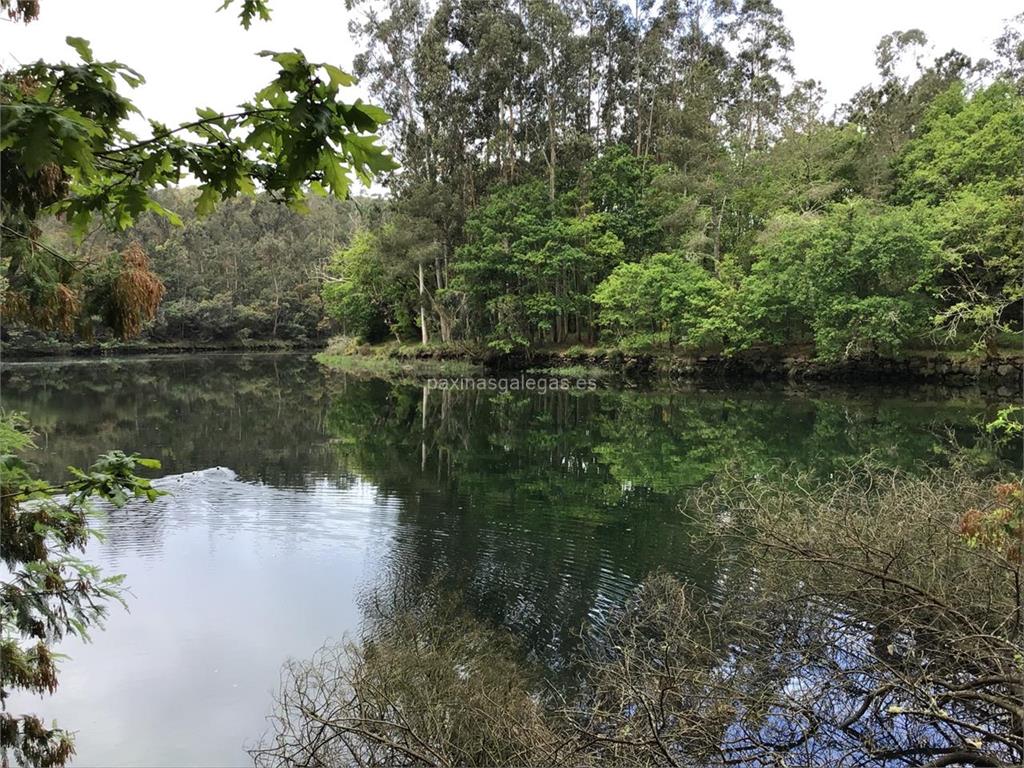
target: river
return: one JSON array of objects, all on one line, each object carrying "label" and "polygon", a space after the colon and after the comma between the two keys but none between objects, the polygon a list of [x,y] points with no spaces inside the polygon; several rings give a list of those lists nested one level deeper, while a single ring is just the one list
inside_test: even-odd
[{"label": "river", "polygon": [[307,658],[325,641],[359,633],[361,597],[379,587],[414,591],[439,581],[457,589],[468,609],[486,621],[508,627],[554,675],[570,664],[581,632],[619,605],[644,575],[661,567],[713,593],[716,573],[677,509],[688,491],[730,465],[750,473],[769,472],[781,462],[824,471],[872,453],[882,462],[903,466],[942,461],[952,441],[970,444],[999,405],[970,392],[955,396],[933,390],[803,390],[778,387],[623,389],[604,384],[553,391],[444,390],[326,372],[307,355],[222,355],[5,363],[2,382],[3,408],[28,412],[38,434],[34,460],[43,476],[59,478],[67,465],[87,465],[101,452],[116,448],[161,460],[159,485],[172,493],[153,504],[135,503],[111,513],[98,525],[106,536],[87,553],[108,572],[126,574],[129,611],[116,608],[90,644],[68,641],[56,695],[13,702],[77,732],[77,766],[241,766],[263,732],[282,664],[287,658]]}]

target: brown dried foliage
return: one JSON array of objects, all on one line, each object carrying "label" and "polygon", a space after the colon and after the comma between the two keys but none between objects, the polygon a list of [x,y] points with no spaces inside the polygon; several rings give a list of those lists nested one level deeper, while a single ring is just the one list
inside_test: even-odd
[{"label": "brown dried foliage", "polygon": [[39,0],[4,0],[0,5],[7,14],[8,18],[14,21],[20,21],[26,23],[36,20],[39,16],[40,10],[40,4]]},{"label": "brown dried foliage", "polygon": [[5,319],[19,321],[41,329],[69,332],[73,329],[81,311],[82,305],[79,295],[73,288],[65,283],[55,283],[44,292],[40,291],[34,296],[30,296],[24,291],[9,289],[4,293],[0,311]]},{"label": "brown dried foliage", "polygon": [[971,545],[981,547],[1002,556],[1012,563],[1020,565],[1024,546],[1024,487],[1019,481],[994,485],[990,501],[985,505],[968,509],[959,522],[959,531]]},{"label": "brown dried foliage", "polygon": [[138,335],[146,323],[154,318],[166,289],[164,284],[151,269],[148,257],[139,242],[132,242],[122,254],[123,267],[112,283],[110,299],[110,323],[115,332],[123,338],[130,338]]}]

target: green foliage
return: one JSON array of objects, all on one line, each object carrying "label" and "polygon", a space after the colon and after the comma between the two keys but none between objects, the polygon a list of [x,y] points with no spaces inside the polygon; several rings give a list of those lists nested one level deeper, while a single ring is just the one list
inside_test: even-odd
[{"label": "green foliage", "polygon": [[[0,700],[4,700],[16,689],[38,694],[52,693],[56,689],[58,656],[52,646],[68,634],[87,639],[90,629],[102,625],[109,600],[121,601],[123,576],[107,576],[77,555],[97,533],[89,524],[94,516],[93,499],[121,508],[134,497],[152,501],[164,493],[134,473],[140,468],[157,469],[160,462],[116,451],[100,456],[88,471],[69,467],[70,480],[59,487],[36,478],[32,467],[21,455],[33,446],[26,419],[18,414],[7,414],[0,419],[0,558],[8,570],[0,587],[3,598],[0,608],[0,654],[4,671]],[[36,715],[19,715],[0,713],[0,747],[6,756],[11,751],[22,765],[51,766],[63,764],[75,753],[71,736],[64,730],[46,727]]]},{"label": "green foliage", "polygon": [[326,313],[340,326],[342,334],[354,336],[366,341],[380,341],[392,335],[399,339],[413,330],[414,304],[409,300],[415,289],[409,276],[381,270],[383,242],[380,233],[362,230],[355,234],[350,245],[332,256],[327,271],[328,276],[322,292]]},{"label": "green foliage", "polygon": [[659,253],[636,263],[620,264],[595,290],[595,300],[600,307],[600,324],[627,348],[639,348],[666,344],[671,347],[680,344],[691,348],[716,347],[728,341],[730,322],[726,286],[692,259],[680,254]]},{"label": "green foliage", "polygon": [[1000,409],[995,419],[985,425],[986,431],[994,435],[1001,443],[1008,443],[1014,440],[1018,440],[1024,433],[1024,407],[1016,405]]},{"label": "green foliage", "polygon": [[1007,83],[999,82],[968,95],[962,83],[956,83],[932,102],[924,116],[917,138],[908,143],[895,164],[897,182],[894,198],[901,202],[923,201],[935,205],[949,198],[965,186],[995,182],[1008,194],[1024,192],[1023,160],[1024,146],[1024,98]]},{"label": "green foliage", "polygon": [[609,225],[609,215],[575,206],[572,194],[551,200],[540,182],[504,188],[494,193],[467,221],[467,243],[457,251],[457,290],[464,292],[472,308],[477,308],[489,319],[491,345],[503,350],[532,345],[546,338],[558,344],[573,336],[579,341],[593,313],[591,290],[621,257],[624,245]]},{"label": "green foliage", "polygon": [[5,163],[20,168],[20,173],[4,173],[4,217],[34,219],[43,208],[66,216],[82,234],[96,215],[108,225],[124,229],[146,210],[174,217],[151,196],[152,189],[177,183],[187,173],[199,179],[201,193],[195,202],[197,213],[206,214],[223,198],[252,193],[257,183],[270,194],[300,205],[305,184],[345,197],[354,176],[368,184],[374,174],[397,167],[371,135],[388,116],[376,107],[338,102],[339,88],[354,81],[331,65],[309,62],[301,52],[261,52],[281,67],[276,78],[236,112],[224,115],[201,107],[196,119],[172,128],[152,122],[152,137],[139,139],[122,125],[137,109],[118,89],[118,82],[133,89],[144,81],[140,74],[120,63],[95,61],[85,40],[67,39],[82,60],[76,64],[38,62],[4,74],[0,84],[0,115],[6,128],[1,142]]},{"label": "green foliage", "polygon": [[[1014,27],[997,42],[1000,58],[976,67],[954,51],[929,63],[920,57],[927,40],[918,29],[887,34],[876,49],[879,83],[858,92],[838,118],[823,119],[821,89],[811,80],[786,88],[790,37],[772,3],[657,10],[596,5],[581,11],[591,32],[582,35],[573,10],[556,2],[466,8],[411,6],[394,1],[358,23],[367,48],[354,65],[394,120],[387,127],[406,166],[401,175],[385,176],[394,193],[379,215],[358,213],[339,225],[300,191],[343,193],[350,177],[389,168],[387,157],[364,156],[361,141],[388,116],[379,108],[336,102],[351,78],[333,66],[309,64],[298,52],[271,54],[282,72],[235,117],[200,111],[199,120],[144,141],[118,136],[110,117],[96,117],[119,164],[169,152],[120,189],[190,171],[202,182],[196,196],[149,195],[131,234],[141,240],[168,292],[146,338],[232,341],[267,338],[301,343],[322,338],[331,324],[365,341],[482,342],[501,352],[602,341],[634,348],[682,347],[730,354],[748,347],[804,347],[826,360],[898,354],[909,345],[947,344],[992,352],[1000,336],[1020,330],[1024,110],[1013,57]],[[68,312],[103,317],[102,296],[43,248],[10,248],[11,296],[57,329]],[[188,208],[203,212],[221,196],[248,191],[230,180],[239,173],[277,197],[311,208],[317,231],[270,214],[250,228],[244,204],[200,222]],[[81,180],[46,175],[48,152],[17,122],[19,134],[8,149],[40,176],[27,199],[58,210],[85,199]],[[70,41],[84,61],[74,71],[111,113],[131,107],[104,82],[133,77],[118,65],[97,65],[87,42]],[[139,216],[110,199],[96,210],[117,225]],[[240,10],[246,24],[266,15],[265,4],[245,2]],[[180,234],[158,223],[159,215],[181,216],[186,225]],[[108,162],[87,180],[120,178]],[[69,250],[67,237],[42,238],[55,251]],[[335,162],[324,164],[324,142],[339,149]],[[243,147],[230,159],[209,145]],[[194,171],[193,156],[207,163],[205,175]],[[27,90],[29,108],[46,95]],[[108,241],[101,246],[121,250],[126,241]]]},{"label": "green foliage", "polygon": [[[1013,22],[997,43],[998,58],[975,66],[955,50],[929,63],[922,56],[927,37],[915,28],[886,35],[876,48],[877,84],[860,90],[836,118],[822,117],[822,91],[814,81],[788,82],[791,40],[772,2],[688,6],[674,10],[595,6],[574,10],[558,2],[464,7],[409,5],[394,0],[356,23],[366,48],[353,65],[395,121],[385,124],[405,165],[401,175],[386,175],[392,161],[361,144],[388,117],[382,109],[336,101],[352,78],[334,67],[309,63],[297,52],[270,54],[281,69],[277,79],[233,117],[200,111],[198,121],[142,141],[119,136],[111,114],[131,108],[106,81],[133,77],[118,65],[98,65],[86,41],[70,41],[85,63],[60,71],[86,79],[79,97],[111,104],[96,117],[111,156],[130,165],[168,150],[117,189],[165,183],[188,170],[202,182],[197,195],[148,194],[140,212],[104,202],[96,211],[117,225],[135,219],[124,239],[107,239],[84,257],[105,264],[103,249],[121,251],[130,237],[140,240],[168,294],[146,333],[148,340],[230,342],[265,339],[299,344],[322,339],[331,327],[368,342],[482,343],[502,352],[584,343],[731,353],[751,347],[802,348],[828,360],[898,354],[908,346],[946,345],[993,353],[1000,337],[1020,330],[1024,197],[1024,120]],[[111,314],[102,306],[118,274],[86,282],[44,248],[66,252],[74,243],[51,228],[33,247],[10,248],[8,316],[32,309],[35,322],[64,333]],[[82,180],[47,174],[48,145],[73,150],[76,142],[56,142],[40,117],[41,148],[23,124],[5,152],[38,171],[34,188],[4,175],[38,210],[84,204]],[[342,192],[360,171],[383,173],[394,194],[376,210],[326,209],[299,193]],[[238,174],[267,190],[266,198],[196,219],[219,197],[248,190]],[[310,208],[315,227],[269,212],[263,200],[280,198]],[[19,97],[37,112],[62,106],[41,105],[45,77]],[[245,24],[267,15],[263,2],[243,2]],[[109,162],[83,181],[121,178]],[[159,216],[179,216],[186,226],[175,232]],[[327,146],[339,149],[332,163],[323,163]],[[226,159],[222,146],[242,150]]]},{"label": "green foliage", "polygon": [[865,351],[891,354],[899,351],[906,342],[923,334],[928,328],[931,304],[926,293],[937,266],[940,251],[917,216],[903,210],[872,212],[853,203],[834,210],[819,237],[825,240],[808,254],[808,266],[816,317],[812,321],[817,351],[822,357],[855,356]]},{"label": "green foliage", "polygon": [[752,267],[747,275],[733,262],[723,259],[716,275],[705,269],[697,258],[661,253],[635,264],[620,264],[595,292],[604,329],[630,348],[682,344],[695,349],[724,348],[728,351],[754,344],[781,345],[813,339],[819,357],[835,359],[871,353],[893,354],[928,330],[933,304],[928,292],[939,265],[941,252],[920,215],[915,210],[881,207],[862,200],[834,205],[821,214],[780,213],[770,224],[751,253]]},{"label": "green foliage", "polygon": [[939,264],[941,251],[918,214],[908,209],[878,207],[863,200],[833,206],[824,215],[783,215],[775,219],[754,252],[754,264],[743,286],[744,306],[753,307],[749,327],[751,339],[773,345],[810,335],[820,356],[831,360],[869,353],[893,354],[928,330],[932,306],[928,291]]},{"label": "green foliage", "polygon": [[[878,76],[829,120],[822,114],[823,92],[815,81],[792,81],[791,36],[772,1],[624,7],[601,1],[580,9],[561,2],[432,7],[388,0],[357,25],[367,47],[354,66],[396,120],[389,127],[406,168],[393,182],[395,216],[387,225],[407,230],[409,263],[426,271],[425,287],[409,285],[389,305],[415,307],[422,342],[437,330],[444,340],[482,341],[506,353],[540,346],[598,342],[597,304],[601,303],[603,341],[641,347],[684,346],[729,354],[747,347],[802,347],[826,360],[899,354],[909,345],[971,344],[994,351],[996,337],[1020,328],[1021,217],[1024,194],[1018,22],[1011,21],[996,43],[996,58],[974,63],[954,49],[929,62],[926,35],[916,28],[883,36],[875,51]],[[354,293],[347,312],[354,318],[364,312],[362,294]],[[392,258],[379,248],[381,267]]]},{"label": "green foliage", "polygon": [[[241,9],[239,13],[240,22],[245,29],[249,29],[254,19],[258,17],[262,21],[270,21],[270,9],[266,0],[241,0]],[[233,4],[234,0],[225,0],[218,10],[224,10],[228,8]]]},{"label": "green foliage", "polygon": [[[139,111],[122,90],[139,86],[143,76],[117,61],[97,61],[88,42],[71,36],[66,40],[80,59],[75,63],[38,61],[0,74],[0,119],[5,127],[0,143],[2,166],[2,223],[5,239],[4,261],[7,314],[48,329],[88,325],[95,294],[86,300],[93,260],[68,257],[40,240],[39,218],[47,213],[65,218],[80,239],[95,219],[115,230],[126,230],[148,212],[181,225],[181,216],[162,202],[155,189],[176,185],[189,175],[198,180],[199,194],[189,200],[198,216],[209,215],[219,201],[239,195],[253,195],[258,187],[269,196],[304,211],[307,192],[346,198],[354,180],[369,184],[374,175],[395,169],[397,165],[379,144],[375,133],[389,116],[377,106],[339,101],[340,90],[356,80],[333,65],[308,61],[301,51],[260,53],[278,65],[278,76],[235,111],[224,115],[208,108],[197,109],[196,119],[171,127],[150,121],[150,136],[137,137],[124,126],[128,118]],[[255,16],[268,17],[266,2],[244,0],[241,18],[246,27]],[[116,315],[99,307],[99,314]]]},{"label": "green foliage", "polygon": [[1019,328],[1020,306],[1024,293],[1020,277],[1024,262],[1024,233],[1020,224],[1024,216],[1024,97],[1008,83],[998,82],[968,97],[961,86],[954,86],[937,98],[926,114],[919,137],[908,143],[897,164],[897,200],[923,208],[946,252],[940,284],[942,302],[935,321],[948,338],[965,337],[979,347],[993,348],[999,333]]},{"label": "green foliage", "polygon": [[584,181],[590,205],[594,210],[605,214],[606,228],[623,243],[623,259],[633,260],[660,250],[667,235],[661,221],[668,213],[667,201],[654,186],[657,180],[670,169],[666,166],[654,166],[630,152],[629,148],[620,144],[612,146],[590,163]]},{"label": "green foliage", "polygon": [[863,138],[854,126],[812,121],[808,126],[788,126],[780,138],[763,157],[757,169],[757,185],[752,208],[760,217],[769,216],[781,209],[800,213],[819,211],[831,203],[844,200],[856,191],[856,155]]},{"label": "green foliage", "polygon": [[[77,329],[89,325],[92,345],[111,342],[110,312],[113,283],[123,271],[123,256],[115,255],[136,241],[149,256],[150,271],[164,284],[164,297],[137,337],[137,344],[202,344],[233,345],[267,341],[295,345],[315,344],[329,336],[331,321],[320,295],[322,287],[333,283],[327,267],[332,254],[347,243],[354,229],[373,221],[380,204],[372,199],[337,200],[308,197],[306,213],[296,212],[262,194],[223,202],[208,217],[197,217],[192,207],[199,192],[191,188],[156,193],[161,205],[180,214],[182,226],[174,226],[156,214],[145,214],[125,233],[97,231],[77,250],[92,265],[82,277],[79,293],[82,304],[74,329],[50,331],[47,335],[23,323],[8,322],[6,343],[11,350],[31,350],[45,340],[60,346],[78,342]],[[69,228],[53,218],[40,221],[40,240],[60,252],[74,247]]]}]

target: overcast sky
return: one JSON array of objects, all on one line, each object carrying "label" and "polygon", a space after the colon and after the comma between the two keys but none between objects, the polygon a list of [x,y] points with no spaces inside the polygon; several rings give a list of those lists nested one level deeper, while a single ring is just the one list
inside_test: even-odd
[{"label": "overcast sky", "polygon": [[[240,103],[273,77],[275,65],[252,54],[262,49],[283,50],[299,47],[311,58],[348,67],[356,50],[349,38],[344,0],[278,0],[272,3],[273,17],[270,23],[255,22],[248,33],[241,28],[234,15],[237,9],[216,13],[221,0],[179,0],[169,3],[147,0],[42,0],[41,19],[26,26],[0,20],[0,65],[7,67],[41,58],[49,60],[75,57],[63,40],[69,34],[89,39],[98,59],[116,59],[135,68],[148,79],[133,95],[146,117],[173,124],[192,118],[194,107],[207,106],[223,111]],[[1006,19],[1024,9],[1021,0],[776,0],[795,39],[793,58],[799,78],[815,78],[824,84],[832,105],[844,102],[855,90],[872,79],[874,73],[873,50],[880,36],[893,30],[918,27],[924,30],[939,53],[955,47],[975,58],[987,56]]]}]

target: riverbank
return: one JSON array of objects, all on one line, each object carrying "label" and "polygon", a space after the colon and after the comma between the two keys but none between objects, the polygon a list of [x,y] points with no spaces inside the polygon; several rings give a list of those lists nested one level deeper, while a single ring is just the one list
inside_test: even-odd
[{"label": "riverbank", "polygon": [[609,378],[637,384],[664,382],[741,383],[754,381],[851,385],[890,384],[932,384],[952,388],[978,387],[1007,398],[1021,394],[1024,375],[1024,352],[1002,350],[995,356],[980,358],[961,352],[915,351],[898,358],[875,357],[835,362],[818,361],[805,352],[756,350],[732,355],[689,355],[666,352],[627,352],[613,348],[575,347],[504,354],[473,345],[427,345],[390,343],[375,345],[293,343],[253,340],[228,342],[133,342],[93,344],[51,344],[28,347],[3,343],[0,356],[8,362],[51,358],[187,354],[207,352],[317,352],[316,360],[331,370],[358,375],[422,379],[444,376],[471,376],[497,372],[523,372],[563,377],[596,379]]},{"label": "riverbank", "polygon": [[67,357],[91,357],[136,355],[187,354],[206,352],[265,352],[316,351],[324,348],[324,343],[294,343],[277,340],[251,340],[245,341],[211,342],[196,341],[192,342],[147,342],[61,343],[36,344],[30,346],[6,343],[0,344],[0,356],[7,361],[20,361]]},{"label": "riverbank", "polygon": [[896,358],[875,357],[833,362],[820,361],[802,352],[757,350],[731,355],[688,355],[672,353],[635,353],[612,349],[576,347],[505,354],[469,346],[432,346],[387,344],[331,346],[317,358],[331,369],[384,374],[398,370],[408,374],[431,375],[463,375],[473,371],[527,371],[557,375],[586,372],[591,376],[606,374],[637,382],[650,380],[699,381],[713,380],[814,382],[844,384],[911,383],[939,384],[951,387],[981,386],[1005,396],[1019,395],[1024,371],[1024,352],[1004,350],[994,357],[974,357],[961,352],[918,351]]}]

